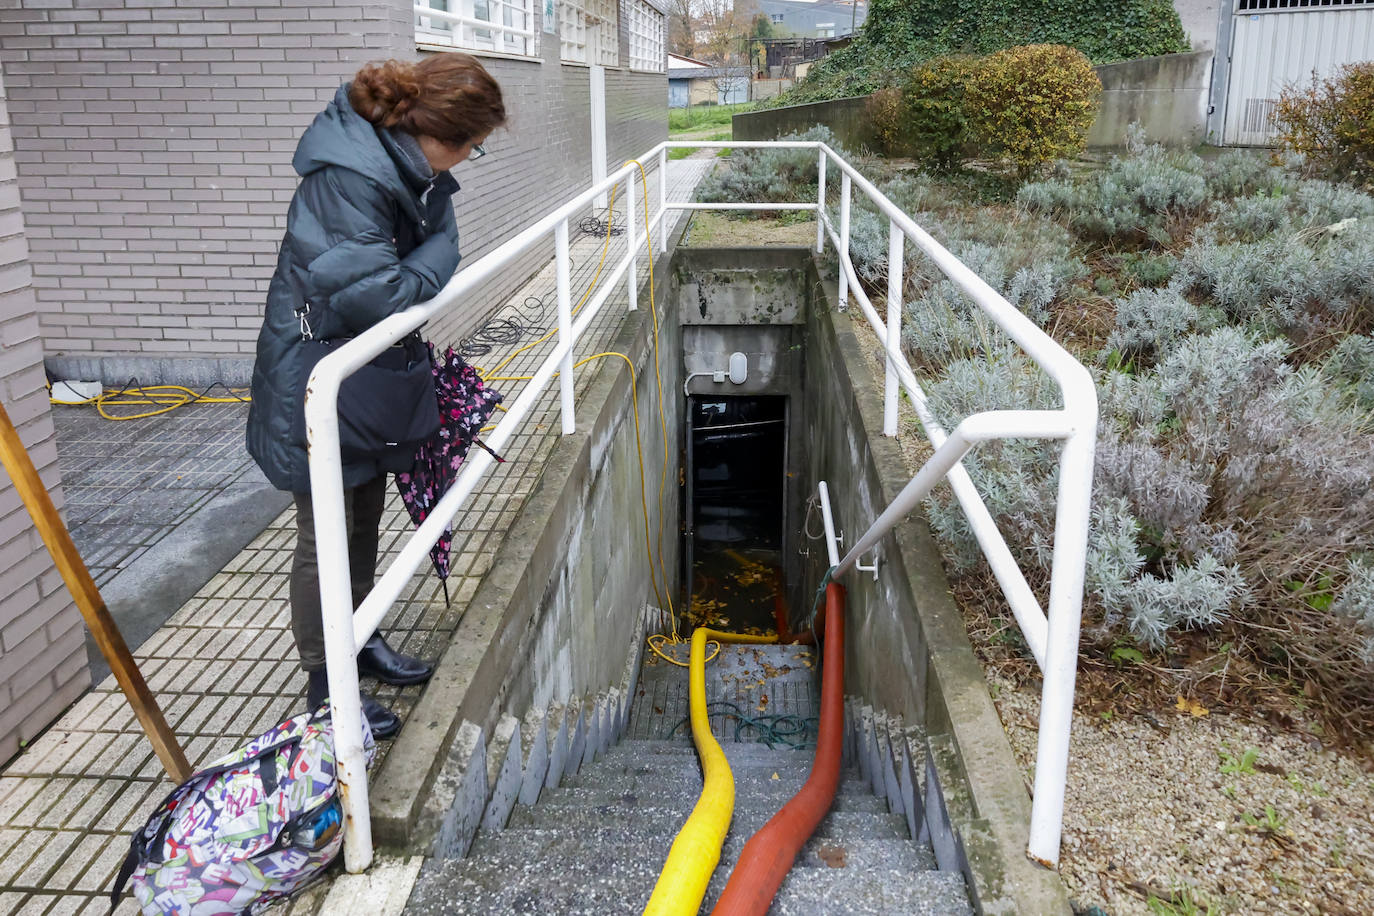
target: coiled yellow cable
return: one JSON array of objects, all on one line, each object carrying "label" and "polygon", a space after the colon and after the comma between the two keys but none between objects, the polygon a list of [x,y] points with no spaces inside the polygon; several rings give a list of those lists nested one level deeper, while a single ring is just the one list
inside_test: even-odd
[{"label": "coiled yellow cable", "polygon": [[[62,406],[81,406],[93,404],[104,419],[115,421],[142,419],[160,415],[190,404],[213,404],[246,403],[251,400],[247,389],[224,388],[230,395],[226,397],[211,397],[204,392],[198,392],[184,386],[167,384],[150,386],[128,387],[105,391],[95,397],[76,400],[66,400],[50,397],[50,403]],[[112,414],[105,408],[113,406],[144,406],[153,405],[157,409],[131,414]]]}]

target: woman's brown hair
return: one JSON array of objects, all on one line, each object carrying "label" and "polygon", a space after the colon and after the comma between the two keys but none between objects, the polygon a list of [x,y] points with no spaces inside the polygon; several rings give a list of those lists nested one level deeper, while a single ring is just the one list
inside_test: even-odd
[{"label": "woman's brown hair", "polygon": [[349,100],[356,112],[376,126],[417,135],[427,135],[450,145],[459,146],[476,137],[481,137],[507,121],[500,86],[474,57],[462,53],[446,52],[427,56],[414,62],[393,59],[365,66],[356,75],[349,89]]}]

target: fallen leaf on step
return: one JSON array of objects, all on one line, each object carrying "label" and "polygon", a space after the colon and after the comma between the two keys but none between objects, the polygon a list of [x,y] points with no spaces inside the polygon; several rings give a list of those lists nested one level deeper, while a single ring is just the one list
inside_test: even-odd
[{"label": "fallen leaf on step", "polygon": [[836,845],[822,845],[817,850],[817,856],[831,868],[842,868],[847,867],[847,852],[844,847]]},{"label": "fallen leaf on step", "polygon": [[780,776],[777,772],[773,772],[770,779],[775,781],[780,780]]}]

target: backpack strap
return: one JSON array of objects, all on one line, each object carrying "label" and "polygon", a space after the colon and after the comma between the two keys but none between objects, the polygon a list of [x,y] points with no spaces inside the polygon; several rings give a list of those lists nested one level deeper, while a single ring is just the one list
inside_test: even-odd
[{"label": "backpack strap", "polygon": [[142,858],[146,847],[142,846],[139,841],[142,831],[137,831],[130,842],[130,850],[120,867],[111,891],[111,903],[110,912],[112,915],[117,908],[125,887]]}]

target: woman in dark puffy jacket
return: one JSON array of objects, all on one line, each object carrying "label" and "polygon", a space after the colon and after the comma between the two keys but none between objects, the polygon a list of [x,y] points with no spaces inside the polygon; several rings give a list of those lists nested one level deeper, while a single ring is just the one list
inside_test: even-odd
[{"label": "woman in dark puffy jacket", "polygon": [[[482,142],[507,119],[500,87],[474,57],[444,52],[413,63],[394,60],[362,68],[303,134],[292,163],[302,178],[292,202],[258,342],[246,447],[275,487],[293,492],[297,513],[297,539],[290,584],[293,632],[313,709],[326,698],[325,656],[306,448],[299,422],[305,327],[314,339],[351,338],[391,314],[433,297],[450,280],[460,260],[452,196],[460,187],[447,170],[484,154]],[[372,588],[386,487],[386,471],[374,462],[349,460],[342,466],[353,601],[356,607]],[[393,651],[378,632],[359,651],[359,672],[392,684],[416,684],[427,680],[433,669],[420,660]],[[400,728],[395,714],[365,696],[363,708],[376,737],[389,738]]]}]

